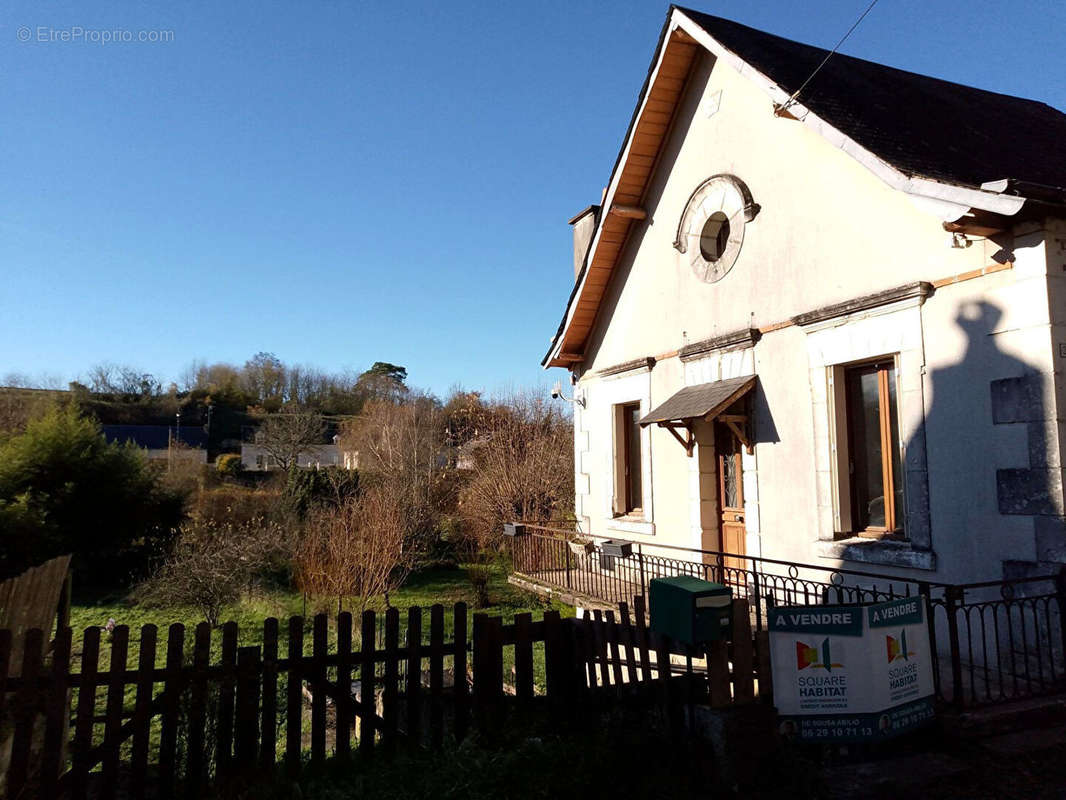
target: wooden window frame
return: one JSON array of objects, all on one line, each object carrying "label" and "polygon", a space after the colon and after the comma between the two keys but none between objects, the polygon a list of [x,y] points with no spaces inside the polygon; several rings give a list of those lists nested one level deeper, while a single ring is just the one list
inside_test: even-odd
[{"label": "wooden window frame", "polygon": [[[893,356],[844,365],[842,369],[844,422],[846,431],[849,467],[847,474],[847,489],[852,517],[852,535],[864,538],[905,540],[907,536],[902,525],[897,526],[897,514],[895,494],[896,485],[904,476],[895,474],[894,463],[896,456],[892,443],[889,369],[893,370],[898,381],[898,360]],[[858,507],[858,492],[853,467],[856,451],[853,420],[850,413],[851,403],[848,374],[857,370],[876,370],[878,381],[878,404],[885,525],[857,528],[854,523]],[[897,430],[897,441],[902,442],[902,438]],[[898,407],[899,392],[897,387],[896,395]],[[899,417],[897,406],[897,426]],[[901,466],[903,460],[900,453]]]},{"label": "wooden window frame", "polygon": [[[621,440],[620,457],[617,464],[617,470],[620,484],[622,502],[618,516],[631,517],[643,517],[643,496],[636,498],[631,497],[631,484],[629,470],[632,443],[628,416],[631,409],[636,409],[638,416],[640,412],[640,402],[629,402],[616,406],[617,411],[618,427],[621,433]],[[643,495],[643,477],[641,473],[641,491]],[[643,457],[639,467],[642,471]],[[642,435],[638,431],[637,436]]]}]

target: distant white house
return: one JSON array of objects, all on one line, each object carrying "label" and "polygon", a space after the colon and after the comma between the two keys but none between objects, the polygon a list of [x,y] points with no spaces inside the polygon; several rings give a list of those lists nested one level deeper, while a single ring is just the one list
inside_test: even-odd
[{"label": "distant white house", "polygon": [[[330,467],[340,467],[351,470],[358,469],[358,453],[354,451],[344,451],[337,442],[337,436],[332,444],[310,445],[297,456],[297,467],[303,469]],[[268,471],[281,468],[276,459],[268,453],[264,445],[256,443],[241,443],[241,459],[243,469],[249,471]]]}]

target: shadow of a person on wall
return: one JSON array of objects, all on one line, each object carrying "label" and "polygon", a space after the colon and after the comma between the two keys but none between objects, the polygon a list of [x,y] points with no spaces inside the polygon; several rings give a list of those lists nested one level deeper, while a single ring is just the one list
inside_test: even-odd
[{"label": "shadow of a person on wall", "polygon": [[[923,425],[908,444],[908,467],[913,463],[910,448],[923,445],[927,456],[933,522],[935,526],[933,545],[952,552],[953,564],[945,564],[949,573],[968,580],[1017,577],[1048,572],[1032,561],[1032,544],[1018,550],[1017,560],[990,564],[990,554],[980,539],[996,529],[996,521],[989,522],[988,515],[1031,516],[1036,519],[1062,516],[1061,481],[1055,481],[1049,465],[1048,435],[1056,430],[1054,420],[1048,420],[1044,376],[1032,365],[1000,348],[996,338],[1004,312],[995,304],[984,300],[963,305],[954,321],[966,335],[965,352],[956,363],[929,372],[932,403]],[[999,444],[1005,440],[987,427],[989,419],[993,425],[1025,425],[1026,436],[1017,438],[1017,447]],[[945,541],[945,537],[968,537],[964,543]],[[994,470],[994,488],[984,480]],[[1002,554],[1003,547],[988,548]]]}]

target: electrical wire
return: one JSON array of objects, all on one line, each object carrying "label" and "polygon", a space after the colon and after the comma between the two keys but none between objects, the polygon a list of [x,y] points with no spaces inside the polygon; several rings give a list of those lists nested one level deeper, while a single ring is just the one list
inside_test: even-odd
[{"label": "electrical wire", "polygon": [[879,0],[873,0],[866,9],[815,69],[812,73],[778,110],[778,112],[786,111],[790,106],[794,104],[801,93],[825,65],[832,56],[875,6]]}]

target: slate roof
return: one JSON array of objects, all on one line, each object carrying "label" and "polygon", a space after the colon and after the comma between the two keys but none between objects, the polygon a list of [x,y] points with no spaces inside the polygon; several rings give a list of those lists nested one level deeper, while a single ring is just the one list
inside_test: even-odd
[{"label": "slate roof", "polygon": [[[157,425],[102,425],[101,430],[109,442],[125,443],[131,441],[138,447],[148,449],[166,449],[169,445],[171,435],[174,430],[173,426]],[[180,440],[185,446],[200,448],[207,446],[207,436],[201,427],[187,427],[183,426],[180,431]]]},{"label": "slate roof", "polygon": [[[1066,186],[1066,114],[1044,103],[996,93],[909,72],[838,53],[831,58],[798,98],[798,102],[871,152],[908,175],[976,188],[986,182],[1008,178],[1061,188]],[[685,8],[679,9],[727,49],[791,94],[808,78],[828,52],[824,49],[795,42],[720,18]]]},{"label": "slate roof", "polygon": [[712,413],[720,413],[753,387],[755,382],[755,376],[746,376],[686,387],[680,390],[640,420],[639,424],[643,426],[654,423],[702,418]]}]

